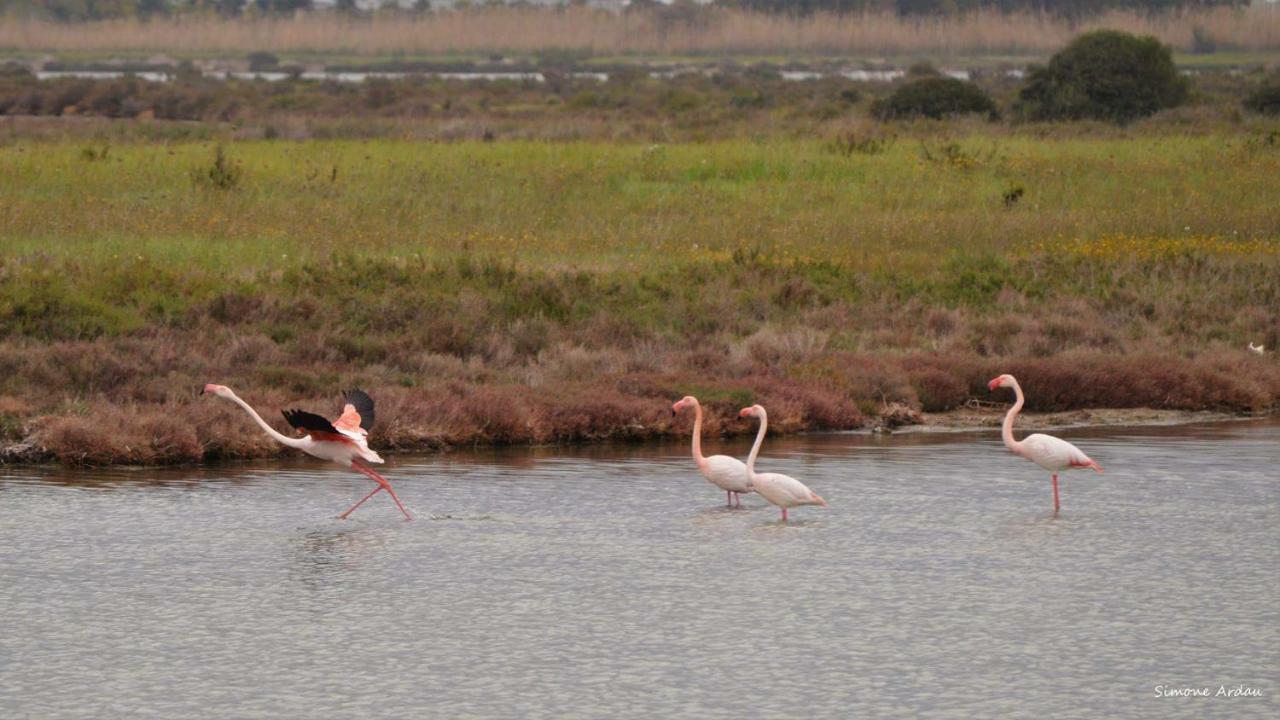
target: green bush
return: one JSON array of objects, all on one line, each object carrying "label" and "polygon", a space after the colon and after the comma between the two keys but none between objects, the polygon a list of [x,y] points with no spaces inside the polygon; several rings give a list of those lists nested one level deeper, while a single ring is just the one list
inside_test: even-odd
[{"label": "green bush", "polygon": [[1121,31],[1101,30],[1081,35],[1051,58],[1047,67],[1034,66],[1030,68],[1027,82],[1019,94],[1017,112],[1023,119],[1035,121],[1056,120],[1098,119],[1122,124],[1180,104],[1187,98],[1188,82],[1178,72],[1173,62],[1170,49],[1153,37],[1138,37]]},{"label": "green bush", "polygon": [[994,102],[984,91],[973,83],[947,77],[923,77],[900,86],[890,97],[876,101],[872,107],[872,113],[882,119],[921,117],[940,119],[950,116],[973,113],[984,114],[991,119],[997,119],[999,114]]},{"label": "green bush", "polygon": [[1271,115],[1280,115],[1280,73],[1271,77],[1259,87],[1247,96],[1244,102],[1245,108],[1254,112]]}]

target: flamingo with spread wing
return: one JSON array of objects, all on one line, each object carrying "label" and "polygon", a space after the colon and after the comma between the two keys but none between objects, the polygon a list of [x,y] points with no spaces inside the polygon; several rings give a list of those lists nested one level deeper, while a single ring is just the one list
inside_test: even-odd
[{"label": "flamingo with spread wing", "polygon": [[290,426],[307,434],[302,438],[289,437],[278,432],[263,420],[261,416],[226,386],[207,383],[202,392],[224,398],[238,405],[271,437],[281,444],[301,450],[311,456],[353,469],[366,475],[379,484],[376,488],[338,517],[345,519],[357,508],[374,495],[385,489],[407,519],[413,519],[396,495],[389,482],[370,467],[369,463],[384,463],[383,459],[367,446],[367,435],[375,417],[373,399],[357,388],[344,393],[345,404],[341,415],[332,422],[321,416],[301,410],[285,410],[282,414]]}]

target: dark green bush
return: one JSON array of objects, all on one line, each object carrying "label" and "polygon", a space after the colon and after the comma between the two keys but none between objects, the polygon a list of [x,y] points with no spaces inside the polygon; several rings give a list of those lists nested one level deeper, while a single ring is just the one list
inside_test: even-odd
[{"label": "dark green bush", "polygon": [[1254,112],[1271,115],[1280,115],[1280,73],[1271,77],[1255,90],[1249,94],[1243,103],[1246,109]]},{"label": "dark green bush", "polygon": [[882,119],[921,117],[939,119],[955,115],[974,113],[983,114],[992,119],[997,119],[999,114],[994,102],[984,91],[973,83],[947,77],[923,77],[900,86],[890,97],[876,101],[872,107],[872,113]]},{"label": "dark green bush", "polygon": [[1052,57],[1047,67],[1030,67],[1027,82],[1019,94],[1017,112],[1024,119],[1033,121],[1095,119],[1122,124],[1180,104],[1187,98],[1189,82],[1179,74],[1173,62],[1170,49],[1153,37],[1138,37],[1121,31],[1101,30],[1082,35]]}]

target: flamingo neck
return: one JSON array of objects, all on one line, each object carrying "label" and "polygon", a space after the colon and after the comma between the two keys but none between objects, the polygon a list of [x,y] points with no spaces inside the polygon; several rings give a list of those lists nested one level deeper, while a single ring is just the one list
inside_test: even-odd
[{"label": "flamingo neck", "polygon": [[760,419],[760,425],[755,442],[750,452],[746,466],[747,472],[749,478],[755,478],[754,465],[763,441],[767,431],[767,415],[762,408]]},{"label": "flamingo neck", "polygon": [[1004,443],[1009,449],[1015,453],[1020,453],[1021,447],[1021,443],[1014,438],[1013,433],[1013,425],[1016,417],[1023,407],[1025,400],[1023,392],[1015,379],[1013,386],[1016,398],[1015,402],[1006,415],[1002,425],[1002,438]]},{"label": "flamingo neck", "polygon": [[229,392],[229,399],[238,405],[261,427],[265,433],[280,443],[289,447],[300,448],[307,444],[307,439],[303,438],[292,438],[281,434],[264,421],[256,411],[244,401],[232,392]]},{"label": "flamingo neck", "polygon": [[699,467],[706,464],[706,459],[702,453],[700,441],[703,417],[703,411],[699,403],[695,403],[695,421],[693,429],[692,446],[692,455]]}]

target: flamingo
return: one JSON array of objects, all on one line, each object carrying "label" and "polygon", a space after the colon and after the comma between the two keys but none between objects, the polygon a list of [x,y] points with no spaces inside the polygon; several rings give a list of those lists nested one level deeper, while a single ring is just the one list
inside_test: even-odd
[{"label": "flamingo", "polygon": [[376,488],[340,515],[345,520],[353,511],[378,492],[387,491],[408,521],[412,518],[396,495],[389,482],[370,467],[368,463],[384,463],[383,459],[368,447],[366,438],[375,418],[373,400],[361,390],[354,389],[344,393],[345,404],[341,415],[332,423],[321,416],[296,409],[283,411],[283,416],[292,427],[304,431],[307,437],[296,438],[285,436],[271,427],[244,401],[225,385],[207,384],[201,392],[228,399],[238,405],[271,437],[281,444],[301,450],[307,454],[323,460],[328,460],[363,473],[379,484]]},{"label": "flamingo", "polygon": [[1007,373],[992,379],[989,383],[989,389],[993,391],[999,387],[1012,387],[1017,399],[1006,415],[1002,427],[1003,442],[1014,454],[1032,461],[1052,474],[1055,515],[1059,512],[1060,507],[1058,483],[1058,472],[1079,468],[1091,468],[1097,472],[1103,472],[1102,467],[1074,445],[1059,438],[1039,433],[1026,436],[1022,441],[1016,441],[1013,436],[1013,423],[1024,404],[1024,394],[1015,378]]},{"label": "flamingo", "polygon": [[746,464],[747,476],[753,490],[769,502],[781,509],[781,518],[784,523],[788,519],[787,508],[805,505],[818,505],[826,507],[827,502],[799,481],[791,477],[776,473],[754,473],[754,464],[767,431],[767,413],[761,405],[757,404],[740,410],[740,417],[759,417],[760,427]]},{"label": "flamingo", "polygon": [[685,407],[692,406],[695,410],[695,420],[693,429],[692,450],[693,457],[700,471],[710,483],[726,492],[726,501],[728,506],[732,507],[736,498],[738,507],[741,507],[740,494],[751,492],[751,486],[748,480],[746,465],[735,458],[723,455],[702,456],[700,440],[703,412],[698,400],[692,396],[686,396],[672,406],[673,417]]},{"label": "flamingo", "polygon": [[1265,346],[1261,345],[1256,345],[1252,342],[1249,342],[1248,349],[1252,352],[1259,355],[1263,355],[1265,352]]}]

